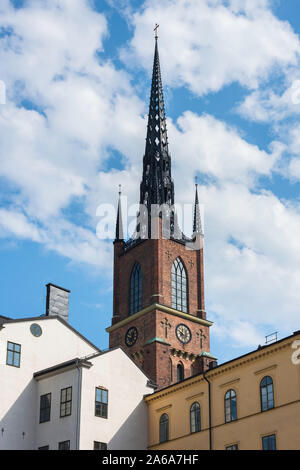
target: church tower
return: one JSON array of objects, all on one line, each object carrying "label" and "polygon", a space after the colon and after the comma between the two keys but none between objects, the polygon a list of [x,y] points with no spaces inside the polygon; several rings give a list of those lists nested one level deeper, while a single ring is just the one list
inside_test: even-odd
[{"label": "church tower", "polygon": [[114,292],[112,325],[107,329],[110,347],[122,346],[161,389],[164,387],[205,370],[214,365],[215,359],[210,353],[209,329],[212,324],[206,317],[204,295],[203,236],[198,197],[197,184],[196,189],[192,238],[188,238],[180,230],[173,207],[174,203],[174,185],[171,173],[171,157],[169,151],[165,111],[158,46],[158,38],[156,33],[153,71],[145,153],[143,161],[143,174],[140,189],[140,212],[138,216],[136,232],[129,240],[124,240],[122,218],[121,197],[119,202],[114,249]]}]

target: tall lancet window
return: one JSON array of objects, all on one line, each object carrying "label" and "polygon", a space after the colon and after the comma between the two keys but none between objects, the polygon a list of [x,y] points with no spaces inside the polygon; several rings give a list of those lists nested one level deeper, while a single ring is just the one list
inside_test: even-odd
[{"label": "tall lancet window", "polygon": [[187,305],[187,276],[186,271],[180,258],[177,258],[173,263],[171,276],[172,278],[172,308],[184,312],[188,312]]},{"label": "tall lancet window", "polygon": [[130,315],[132,315],[142,309],[142,270],[140,264],[137,262],[134,266],[131,276],[130,285]]}]

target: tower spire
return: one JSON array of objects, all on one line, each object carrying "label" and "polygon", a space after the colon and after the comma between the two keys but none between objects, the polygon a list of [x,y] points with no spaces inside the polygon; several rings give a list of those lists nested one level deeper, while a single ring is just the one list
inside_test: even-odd
[{"label": "tower spire", "polygon": [[155,48],[153,69],[151,90],[147,132],[145,153],[143,163],[143,177],[140,189],[140,203],[147,206],[150,214],[151,204],[166,204],[170,205],[174,204],[174,185],[171,176],[171,160],[168,148],[168,140],[165,110],[158,47],[158,26],[156,23],[155,30]]},{"label": "tower spire", "polygon": [[116,226],[116,235],[115,239],[116,241],[120,241],[124,240],[123,226],[122,213],[121,201],[122,189],[121,185],[119,185],[119,197],[118,208]]},{"label": "tower spire", "polygon": [[195,189],[196,187],[195,194],[195,201],[194,212],[193,231],[193,236],[200,235],[198,234],[203,235],[203,234],[200,211],[198,193],[198,181],[196,176],[195,181]]}]

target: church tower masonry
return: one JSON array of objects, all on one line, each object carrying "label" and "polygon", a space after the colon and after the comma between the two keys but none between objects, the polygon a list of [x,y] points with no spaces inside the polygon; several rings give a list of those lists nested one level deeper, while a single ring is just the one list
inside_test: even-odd
[{"label": "church tower masonry", "polygon": [[[145,153],[143,161],[143,174],[140,189],[140,215],[148,214],[146,218],[138,220],[136,232],[129,240],[124,240],[122,219],[121,196],[119,202],[114,248],[114,288],[112,324],[108,329],[110,347],[121,346],[151,378],[157,385],[159,389],[206,370],[214,365],[216,360],[210,353],[209,329],[212,324],[206,317],[204,293],[203,236],[197,189],[196,187],[193,228],[193,234],[190,239],[180,231],[173,208],[174,202],[174,185],[171,173],[171,158],[169,149],[158,46],[158,39],[156,33],[153,71]],[[165,238],[163,216],[159,213],[153,218],[153,206],[165,207],[168,216],[169,236]],[[154,223],[157,227],[158,237],[151,238]]]}]

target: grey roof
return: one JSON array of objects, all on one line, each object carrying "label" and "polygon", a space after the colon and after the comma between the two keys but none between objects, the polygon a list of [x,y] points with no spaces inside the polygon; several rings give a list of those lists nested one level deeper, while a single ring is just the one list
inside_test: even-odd
[{"label": "grey roof", "polygon": [[4,322],[1,320],[12,320],[10,318],[2,315],[0,315],[0,323]]},{"label": "grey roof", "polygon": [[81,358],[74,358],[74,359],[58,364],[49,368],[44,369],[33,374],[34,378],[36,378],[40,377],[49,373],[56,372],[67,367],[69,367],[79,365],[89,367],[93,364],[86,359],[85,358],[79,359]]},{"label": "grey roof", "polygon": [[90,360],[95,359],[95,358],[106,354],[115,350],[120,349],[134,364],[145,376],[148,380],[147,386],[154,389],[158,387],[156,386],[148,375],[133,359],[121,346],[116,346],[116,347],[109,349],[81,358],[74,358],[68,361],[61,363],[55,365],[49,368],[44,369],[33,374],[34,378],[40,377],[49,373],[55,372],[65,368],[80,365],[84,367],[89,367],[93,366]]}]

